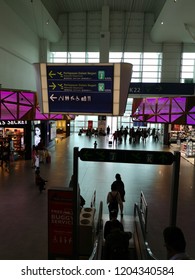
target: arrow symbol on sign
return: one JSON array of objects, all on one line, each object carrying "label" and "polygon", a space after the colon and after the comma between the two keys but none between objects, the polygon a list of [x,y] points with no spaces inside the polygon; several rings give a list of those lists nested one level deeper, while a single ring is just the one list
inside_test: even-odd
[{"label": "arrow symbol on sign", "polygon": [[163,86],[157,85],[156,89],[158,90],[156,91],[162,91],[163,88],[161,87]]},{"label": "arrow symbol on sign", "polygon": [[89,152],[91,151],[86,151],[83,153],[83,157],[85,160],[89,160],[92,156],[93,155]]},{"label": "arrow symbol on sign", "polygon": [[51,70],[48,75],[49,75],[50,78],[53,78],[53,76],[57,75],[51,71],[53,70]]},{"label": "arrow symbol on sign", "polygon": [[96,154],[99,160],[104,160],[105,159],[105,155],[104,151],[97,151],[97,153]]},{"label": "arrow symbol on sign", "polygon": [[159,160],[163,163],[161,164],[168,162],[169,162],[169,157],[168,159],[167,155],[163,155],[163,154],[159,156]]},{"label": "arrow symbol on sign", "polygon": [[52,88],[53,91],[56,87],[56,85],[53,81],[51,85],[48,86]]},{"label": "arrow symbol on sign", "polygon": [[56,95],[55,97],[53,93],[50,97],[50,98],[54,103],[55,99],[57,99]]}]

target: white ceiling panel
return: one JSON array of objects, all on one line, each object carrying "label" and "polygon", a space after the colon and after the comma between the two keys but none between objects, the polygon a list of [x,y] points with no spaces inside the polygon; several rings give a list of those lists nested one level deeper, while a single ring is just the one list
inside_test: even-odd
[{"label": "white ceiling panel", "polygon": [[[154,42],[174,42],[195,43],[195,18],[194,14],[195,8],[195,0],[16,0],[4,0],[24,21],[27,24],[41,37],[45,37],[53,42],[57,41],[61,34],[58,25],[58,21],[59,15],[66,13],[70,13],[90,11],[101,11],[103,6],[108,5],[111,11],[127,11],[145,13],[154,13],[155,23],[151,33],[151,37]],[[46,26],[49,21],[50,24]]]}]

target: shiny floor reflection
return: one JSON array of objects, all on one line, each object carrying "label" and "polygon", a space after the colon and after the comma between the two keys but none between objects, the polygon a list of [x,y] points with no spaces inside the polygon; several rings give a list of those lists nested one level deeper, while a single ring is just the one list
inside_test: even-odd
[{"label": "shiny floor reflection", "polygon": [[[79,181],[81,192],[86,201],[86,205],[89,205],[94,190],[96,190],[96,205],[103,201],[103,211],[106,216],[108,213],[106,202],[106,197],[116,173],[120,173],[125,184],[126,194],[126,200],[124,208],[124,214],[130,216],[133,214],[133,207],[135,202],[139,202],[140,192],[143,191],[148,204],[148,241],[153,252],[159,259],[165,259],[165,249],[163,245],[162,230],[169,224],[170,218],[170,201],[173,169],[172,166],[117,163],[86,162],[79,160]],[[10,174],[0,168],[0,219],[1,223],[0,240],[0,259],[47,259],[47,192],[40,194],[34,183],[34,171],[31,167],[31,161],[19,161],[12,163]],[[148,139],[146,144],[142,143],[135,145],[129,143],[109,146],[107,137],[92,138],[90,139],[84,135],[80,136],[73,134],[68,138],[58,142],[51,152],[52,157],[51,164],[41,164],[41,175],[48,180],[47,188],[64,187],[68,186],[73,170],[73,148],[78,146],[79,150],[84,147],[93,148],[95,139],[98,145],[97,148],[119,149],[162,150],[170,150],[159,143],[154,143],[152,139]],[[191,257],[195,259],[195,242],[194,238],[195,230],[195,219],[194,215],[195,209],[195,169],[193,165],[182,158],[181,160],[179,193],[178,200],[177,225],[181,227],[185,234],[187,242],[187,250]]]}]

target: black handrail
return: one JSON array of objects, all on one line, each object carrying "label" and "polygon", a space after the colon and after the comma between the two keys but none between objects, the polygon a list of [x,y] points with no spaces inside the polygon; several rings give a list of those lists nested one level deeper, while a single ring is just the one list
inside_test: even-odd
[{"label": "black handrail", "polygon": [[98,216],[97,223],[96,234],[96,238],[95,240],[93,249],[91,254],[89,258],[89,260],[100,260],[101,258],[102,253],[103,237],[103,222],[102,218],[103,210],[103,203],[101,200],[100,202]]},{"label": "black handrail", "polygon": [[[141,210],[138,204],[136,202],[134,205],[134,223],[135,229],[134,234],[136,234],[136,239],[137,239],[139,243],[139,247],[141,258],[141,259],[150,260],[156,260],[156,258],[152,252],[146,240],[146,231],[145,224],[143,220],[143,215]],[[141,233],[136,229],[140,226],[141,229]]]},{"label": "black handrail", "polygon": [[147,231],[147,226],[148,210],[148,206],[144,195],[142,191],[141,190],[140,201],[140,208],[142,215],[142,220],[144,221],[145,233],[146,235]]},{"label": "black handrail", "polygon": [[96,198],[96,191],[95,189],[91,199],[90,206],[91,208],[95,208]]}]

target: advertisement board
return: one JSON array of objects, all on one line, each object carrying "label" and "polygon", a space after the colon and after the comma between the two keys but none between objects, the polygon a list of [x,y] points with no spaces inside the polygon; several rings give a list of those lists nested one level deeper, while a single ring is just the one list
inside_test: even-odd
[{"label": "advertisement board", "polygon": [[49,258],[54,258],[58,256],[71,259],[73,255],[73,191],[70,189],[49,189],[48,192],[48,252]]}]

